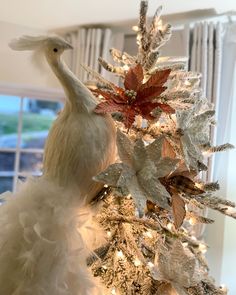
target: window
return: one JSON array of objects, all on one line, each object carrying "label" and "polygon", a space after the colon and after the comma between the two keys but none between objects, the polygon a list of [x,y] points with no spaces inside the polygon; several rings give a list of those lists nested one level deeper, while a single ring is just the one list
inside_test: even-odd
[{"label": "window", "polygon": [[33,175],[37,176],[41,175],[42,169],[43,150],[48,131],[53,121],[56,117],[62,106],[62,100],[36,99],[24,96],[0,95],[0,193],[4,192],[8,190],[15,191],[19,179],[23,180],[26,176]]}]

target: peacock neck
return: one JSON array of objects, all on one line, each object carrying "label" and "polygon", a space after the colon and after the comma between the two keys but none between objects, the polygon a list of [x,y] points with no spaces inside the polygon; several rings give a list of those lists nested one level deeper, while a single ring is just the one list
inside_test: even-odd
[{"label": "peacock neck", "polygon": [[96,100],[95,100],[93,95],[92,94],[82,82],[72,73],[68,67],[64,62],[64,61],[58,58],[59,59],[50,60],[52,59],[47,58],[48,61],[53,71],[57,77],[61,84],[63,88],[68,99],[68,102],[74,111],[75,110],[85,112],[89,112],[95,108],[96,104]]}]

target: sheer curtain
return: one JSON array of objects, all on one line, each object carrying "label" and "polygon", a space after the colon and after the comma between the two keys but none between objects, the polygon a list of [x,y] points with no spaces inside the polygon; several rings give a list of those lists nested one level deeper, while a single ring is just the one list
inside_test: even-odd
[{"label": "sheer curtain", "polygon": [[[200,72],[202,73],[201,85],[204,96],[208,98],[210,102],[214,103],[216,107],[216,111],[218,114],[218,110],[220,94],[221,68],[222,64],[223,42],[224,31],[222,23],[205,22],[201,23],[195,23],[192,34],[190,40],[191,40],[190,53],[190,70]],[[213,160],[210,164],[210,169],[208,177],[210,179],[213,177],[211,172],[213,165]],[[216,137],[215,130],[213,130],[212,135],[213,142],[215,143]]]},{"label": "sheer curtain", "polygon": [[[216,135],[216,143],[229,142],[236,146],[236,23],[226,25],[225,32],[222,60],[220,92],[217,117],[218,123]],[[218,245],[222,244],[221,266],[220,281],[228,286],[230,291],[228,295],[236,295],[235,267],[236,263],[236,241],[235,237],[236,229],[236,221],[227,217],[221,217],[222,225],[218,224],[214,224],[215,236],[213,238]],[[224,153],[218,153],[215,157],[213,176],[214,180],[218,179],[221,185],[221,196],[225,196],[226,198],[236,202],[236,150]],[[215,257],[212,257],[212,263],[215,267],[215,262],[218,258],[219,254],[215,253]],[[219,231],[224,238],[220,242],[217,236]],[[222,232],[219,226],[223,227]]]},{"label": "sheer curtain", "polygon": [[[190,36],[190,70],[194,71],[198,71],[202,73],[202,87],[204,95],[215,104],[217,127],[213,130],[212,135],[213,141],[216,145],[229,142],[236,145],[236,120],[233,115],[236,114],[236,24],[229,23],[225,24],[219,23],[204,23],[195,24]],[[209,210],[209,217],[215,220],[215,224],[197,228],[198,235],[203,235],[210,248],[207,254],[212,276],[215,277],[218,283],[224,283],[229,287],[230,291],[229,295],[236,294],[235,272],[234,267],[236,264],[236,240],[234,237],[236,230],[236,222],[215,212]],[[207,179],[214,181],[218,180],[221,188],[218,196],[236,201],[236,151],[231,151],[223,153],[216,153],[210,163],[210,172]]]},{"label": "sheer curtain", "polygon": [[[220,94],[221,68],[222,64],[223,40],[224,35],[222,25],[221,23],[205,22],[201,22],[193,24],[189,30],[189,70],[196,72],[200,72],[202,75],[201,81],[201,85],[203,96],[207,97],[210,102],[214,103],[217,109],[218,109]],[[202,173],[201,178],[206,181],[212,181],[213,177],[212,169],[214,164],[214,158],[210,158],[207,164],[209,168],[208,169],[207,173]],[[194,226],[193,230],[195,235],[200,238],[202,237],[206,228],[204,225],[199,224],[199,225]],[[216,141],[215,127],[212,131],[212,138],[214,144]],[[203,215],[207,215],[207,210],[204,210],[204,212],[198,212]]]},{"label": "sheer curtain", "polygon": [[115,32],[108,28],[79,28],[75,31],[69,32],[65,35],[66,40],[70,42],[74,49],[71,51],[67,51],[66,60],[69,66],[82,82],[86,82],[89,78],[88,73],[83,69],[81,65],[85,65],[90,67],[103,75],[103,77],[113,80],[115,83],[117,78],[112,75],[101,68],[98,62],[98,58],[102,57],[107,60],[109,60],[109,50],[111,47],[115,47],[123,51],[124,41],[124,34],[119,32]]}]

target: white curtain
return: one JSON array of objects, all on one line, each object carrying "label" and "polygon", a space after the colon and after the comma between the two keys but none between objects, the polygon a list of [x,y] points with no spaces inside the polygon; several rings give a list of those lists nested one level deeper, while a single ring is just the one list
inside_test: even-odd
[{"label": "white curtain", "polygon": [[[216,109],[216,119],[218,116],[220,93],[221,71],[222,64],[223,44],[224,31],[222,23],[204,22],[202,23],[196,23],[193,28],[191,49],[190,56],[190,71],[196,71],[202,73],[201,88],[202,86],[203,95],[208,98],[208,100],[214,104]],[[213,172],[215,160],[215,156],[214,156],[208,160],[208,170],[207,174],[203,174],[203,178],[206,180],[213,181]],[[216,135],[217,129],[212,127],[211,135],[213,144],[216,144]]]},{"label": "white curtain", "polygon": [[[190,70],[194,71],[198,71],[202,73],[202,86],[204,95],[215,104],[217,126],[212,133],[213,143],[217,145],[229,142],[236,145],[236,120],[233,115],[236,113],[236,24],[208,23],[203,23],[195,24],[192,33],[190,47]],[[229,295],[236,294],[235,274],[234,267],[236,263],[236,253],[235,255],[236,243],[234,236],[236,229],[236,221],[210,210],[209,217],[215,220],[215,223],[207,226],[205,232],[203,227],[198,228],[197,232],[200,235],[204,234],[205,239],[210,248],[207,254],[212,276],[216,278],[217,283],[224,283],[229,286],[230,291]],[[210,174],[208,178],[213,181],[219,181],[220,187],[219,196],[225,198],[236,201],[236,169],[236,152],[233,151],[215,154],[210,164]]]},{"label": "white curtain", "polygon": [[[219,105],[221,73],[223,45],[223,31],[221,22],[216,24],[211,22],[201,22],[193,24],[192,28],[189,30],[189,51],[190,49],[189,58],[189,70],[199,72],[202,74],[201,85],[203,96],[208,98],[209,101],[215,104],[217,110]],[[201,178],[205,181],[212,181],[213,177],[212,171],[214,163],[214,159],[212,157],[206,164],[208,165],[208,169],[207,173],[202,173]],[[200,238],[203,236],[206,227],[203,225],[196,225],[193,229],[195,235]],[[211,134],[213,143],[216,144],[216,131],[213,127]],[[200,212],[200,214],[207,215],[207,210]]]},{"label": "white curtain", "polygon": [[222,55],[223,37],[223,31],[221,22],[216,24],[211,22],[204,22],[202,23],[196,23],[193,29],[190,48],[190,70],[200,72],[202,73],[202,80],[201,84],[203,93],[208,99],[216,105],[218,104],[219,99],[221,72]]},{"label": "white curtain", "polygon": [[110,59],[109,54],[109,50],[111,47],[115,47],[123,51],[124,41],[124,34],[122,33],[113,32],[110,28],[78,28],[78,30],[67,33],[65,37],[68,42],[70,42],[74,49],[71,52],[67,51],[66,60],[69,66],[82,82],[86,82],[92,77],[89,77],[87,72],[83,69],[81,65],[85,65],[90,67],[94,70],[102,74],[104,78],[110,79],[115,83],[118,78],[102,69],[98,62],[98,58],[101,57],[109,61]]},{"label": "white curtain", "polygon": [[[236,24],[228,24],[225,29],[225,36],[223,42],[222,64],[221,71],[221,77],[219,101],[217,107],[218,111],[217,116],[218,125],[216,135],[216,144],[219,144],[229,142],[236,146],[236,63]],[[211,238],[215,245],[214,246],[221,250],[221,253],[213,253],[212,258],[212,267],[216,267],[221,266],[219,275],[221,283],[226,284],[230,290],[229,295],[236,295],[235,269],[236,261],[236,241],[235,237],[236,227],[236,221],[228,217],[215,217],[217,222],[211,230],[215,231],[215,235],[212,234]],[[216,154],[215,158],[213,176],[214,181],[218,179],[221,186],[220,195],[232,201],[236,202],[236,150],[232,150],[232,151]],[[219,239],[218,235],[223,239]]]}]

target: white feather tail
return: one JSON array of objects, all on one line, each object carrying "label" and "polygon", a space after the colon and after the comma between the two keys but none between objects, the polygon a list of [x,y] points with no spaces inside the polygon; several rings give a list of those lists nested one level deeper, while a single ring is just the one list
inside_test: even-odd
[{"label": "white feather tail", "polygon": [[0,226],[1,230],[0,239],[0,294],[9,295],[90,295],[100,294],[95,286],[94,281],[86,265],[86,258],[90,252],[87,246],[94,244],[91,240],[95,235],[91,227],[92,223],[91,212],[82,205],[78,206],[72,205],[72,200],[66,191],[56,187],[42,178],[28,180],[16,194],[9,197],[8,192],[6,203],[0,207]]}]

